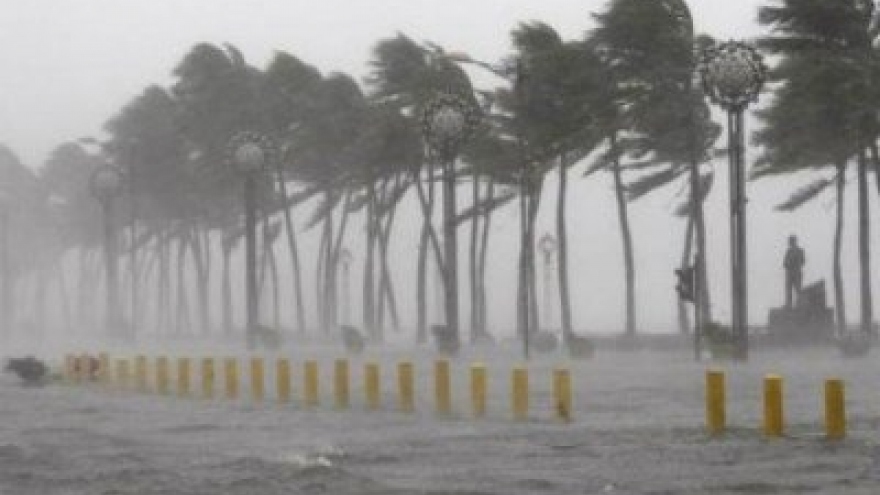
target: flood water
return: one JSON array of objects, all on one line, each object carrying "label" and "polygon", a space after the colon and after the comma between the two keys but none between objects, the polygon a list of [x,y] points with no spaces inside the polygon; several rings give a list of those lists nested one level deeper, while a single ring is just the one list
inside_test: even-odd
[{"label": "flood water", "polygon": [[[287,354],[293,363],[294,399],[290,405],[277,405],[269,382],[266,401],[255,405],[244,388],[238,401],[200,399],[197,373],[191,398],[164,397],[92,386],[56,384],[40,388],[21,388],[7,375],[0,381],[0,495],[193,494],[751,494],[787,493],[876,494],[880,488],[880,363],[875,352],[866,359],[845,360],[830,349],[755,352],[748,364],[711,365],[727,371],[729,433],[713,439],[704,433],[704,363],[694,363],[685,352],[601,352],[591,361],[575,362],[544,356],[530,362],[530,420],[515,422],[510,414],[510,368],[520,362],[513,351],[487,355],[475,352],[452,361],[454,414],[441,419],[433,413],[431,366],[433,353],[400,349],[361,356],[351,361],[351,408],[337,411],[332,404],[332,363],[338,350],[314,347]],[[822,380],[834,376],[846,380],[850,431],[847,440],[832,443],[823,439]],[[762,375],[773,371],[785,377],[786,438],[767,440],[760,433]],[[574,392],[574,419],[568,424],[555,420],[551,397],[551,370],[559,364],[571,368]],[[485,361],[489,369],[489,406],[486,418],[472,419],[469,406],[468,365],[475,361]],[[408,414],[396,410],[394,364],[405,357],[416,362],[416,412]],[[308,356],[321,362],[322,405],[312,411],[299,406],[302,361]],[[362,364],[374,359],[382,363],[383,410],[366,411],[362,390]],[[242,386],[248,382],[246,365],[241,367]],[[267,378],[272,378],[271,358],[267,364]]]}]

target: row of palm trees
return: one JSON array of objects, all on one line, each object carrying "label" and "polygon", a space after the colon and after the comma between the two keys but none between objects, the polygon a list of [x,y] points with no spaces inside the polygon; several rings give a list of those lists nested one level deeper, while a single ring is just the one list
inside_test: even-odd
[{"label": "row of palm trees", "polygon": [[[53,281],[66,294],[65,265],[77,271],[80,315],[69,315],[66,321],[88,320],[97,304],[96,276],[100,271],[100,211],[87,189],[89,174],[105,159],[121,166],[127,178],[125,228],[119,231],[127,252],[126,286],[134,290],[129,315],[133,325],[148,321],[157,328],[208,333],[214,329],[214,277],[220,271],[220,327],[231,334],[235,326],[233,256],[243,234],[239,179],[228,165],[228,140],[244,128],[268,135],[280,145],[280,158],[258,178],[261,251],[260,282],[270,295],[273,327],[281,327],[280,306],[293,305],[297,332],[307,332],[304,292],[317,293],[316,328],[328,333],[338,327],[339,268],[345,247],[363,224],[362,326],[371,337],[382,340],[385,328],[402,327],[395,278],[409,268],[388,259],[401,206],[415,200],[421,217],[415,275],[416,339],[423,343],[428,335],[428,284],[431,265],[448,271],[437,223],[443,173],[422,144],[420,112],[439,92],[455,91],[480,108],[484,118],[454,168],[456,189],[469,192],[469,204],[455,213],[455,224],[468,227],[467,257],[471,339],[479,340],[489,332],[486,273],[496,211],[517,202],[522,234],[518,292],[528,306],[517,321],[519,332],[539,326],[533,257],[535,224],[549,173],[559,173],[554,233],[558,241],[560,311],[563,335],[573,334],[568,274],[567,193],[571,169],[587,161],[585,176],[606,172],[612,176],[625,270],[625,335],[638,330],[635,255],[627,205],[663,187],[676,186],[688,192],[675,213],[688,221],[682,264],[689,264],[692,252],[707,253],[703,203],[713,184],[712,161],[720,131],[694,78],[700,52],[714,40],[696,33],[684,0],[610,0],[584,38],[564,41],[552,27],[539,22],[522,23],[511,32],[513,51],[497,66],[515,69],[514,83],[490,90],[475,90],[464,67],[440,47],[422,45],[401,34],[377,42],[364,87],[344,73],[325,74],[289,53],[278,52],[265,68],[253,67],[234,46],[195,45],[174,69],[170,87],[150,86],[107,122],[100,150],[89,150],[83,142],[60,145],[37,173],[27,170],[8,150],[0,158],[0,172],[15,192],[20,218],[17,225],[18,295],[31,283],[37,314]],[[873,1],[770,0],[760,11],[760,22],[771,31],[759,44],[774,56],[769,103],[758,113],[763,125],[753,138],[763,152],[752,172],[755,177],[831,167],[835,174],[794,193],[783,209],[794,209],[836,183],[841,205],[847,168],[854,160],[859,183],[863,329],[871,322],[866,173],[880,166],[878,151],[876,60]],[[835,256],[835,293],[839,328],[846,326],[839,262],[842,214],[839,206]],[[290,266],[291,301],[281,301],[279,265]],[[317,236],[318,248],[305,262],[299,248],[304,231]],[[705,269],[700,282],[703,321],[712,319]],[[290,210],[309,208],[304,229],[297,229]],[[284,241],[289,259],[279,263],[274,245]],[[303,263],[316,266],[315,281],[304,280]],[[155,295],[151,308],[139,303],[146,292]]]}]

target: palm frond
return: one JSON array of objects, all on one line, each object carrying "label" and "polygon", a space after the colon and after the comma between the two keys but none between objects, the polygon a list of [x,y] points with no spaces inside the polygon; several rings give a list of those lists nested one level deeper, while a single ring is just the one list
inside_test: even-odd
[{"label": "palm frond", "polygon": [[774,208],[778,211],[790,212],[797,209],[806,203],[815,198],[825,190],[830,185],[834,183],[834,180],[829,178],[823,178],[817,180],[798,189],[787,199],[783,202]]}]

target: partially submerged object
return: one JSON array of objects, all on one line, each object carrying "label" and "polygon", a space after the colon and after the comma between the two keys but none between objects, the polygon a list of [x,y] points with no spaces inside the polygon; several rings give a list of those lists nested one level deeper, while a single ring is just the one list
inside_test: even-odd
[{"label": "partially submerged object", "polygon": [[17,375],[24,385],[40,385],[44,383],[48,377],[48,367],[41,361],[32,356],[28,356],[23,358],[11,358],[6,362],[5,371],[13,373]]}]

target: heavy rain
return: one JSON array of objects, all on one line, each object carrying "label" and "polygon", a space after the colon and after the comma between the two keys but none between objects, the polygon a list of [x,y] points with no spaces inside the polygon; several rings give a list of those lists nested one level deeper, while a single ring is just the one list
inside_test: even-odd
[{"label": "heavy rain", "polygon": [[872,288],[880,180],[880,119],[873,105],[880,83],[880,12],[872,0],[625,0],[347,1],[146,1],[8,2],[0,19],[0,344],[0,494],[757,494],[790,493],[874,494],[880,484],[880,374]]}]

